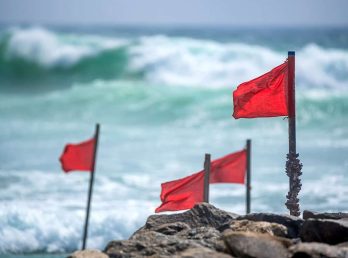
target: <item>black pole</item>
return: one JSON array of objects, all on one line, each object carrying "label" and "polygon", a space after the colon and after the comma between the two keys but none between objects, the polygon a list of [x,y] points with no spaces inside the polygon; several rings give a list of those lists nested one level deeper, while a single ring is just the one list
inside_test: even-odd
[{"label": "black pole", "polygon": [[299,216],[300,212],[298,194],[302,186],[299,178],[301,174],[302,165],[299,159],[298,160],[299,154],[296,153],[296,116],[295,93],[295,51],[288,51],[288,76],[287,80],[288,82],[287,89],[288,87],[287,95],[288,93],[288,115],[289,137],[289,152],[287,156],[286,169],[286,173],[289,178],[289,191],[287,197],[287,202],[285,203],[290,212],[290,215]]},{"label": "black pole", "polygon": [[97,151],[99,136],[99,124],[96,124],[95,139],[94,154],[92,164],[92,169],[90,175],[90,180],[88,197],[87,204],[86,215],[84,228],[83,241],[82,250],[85,250],[86,246],[88,232],[88,228],[89,216],[91,200],[93,187],[95,170],[96,159]]},{"label": "black pole", "polygon": [[249,214],[250,212],[251,200],[251,140],[249,139],[247,139],[246,146],[247,155],[246,178],[246,214]]},{"label": "black pole", "polygon": [[204,202],[209,203],[209,187],[210,173],[211,159],[211,155],[209,154],[205,154],[204,169],[205,173],[204,174],[204,193],[203,198],[204,196]]}]

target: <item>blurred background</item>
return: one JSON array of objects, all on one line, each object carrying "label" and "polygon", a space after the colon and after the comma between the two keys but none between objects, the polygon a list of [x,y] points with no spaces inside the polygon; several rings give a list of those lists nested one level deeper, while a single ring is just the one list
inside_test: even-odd
[{"label": "blurred background", "polygon": [[[159,0],[137,1],[86,0],[82,1],[0,0],[0,257],[16,257],[11,254],[30,254],[43,256],[64,253],[80,248],[90,174],[81,172],[66,174],[62,172],[58,159],[66,143],[80,142],[93,136],[95,122],[102,123],[90,222],[88,247],[103,249],[110,240],[128,238],[146,219],[160,203],[160,183],[189,175],[202,169],[205,153],[211,153],[213,159],[244,148],[246,139],[252,139],[252,212],[268,212],[287,213],[284,203],[288,189],[288,178],[285,173],[285,163],[288,150],[287,120],[281,117],[260,119],[233,119],[232,91],[241,83],[259,76],[286,60],[288,50],[296,50],[297,147],[303,165],[301,208],[319,211],[348,211],[348,180],[347,176],[348,126],[348,2],[343,0],[278,1],[274,0],[244,1],[177,0],[172,2]],[[221,184],[211,186],[211,203],[217,207],[241,214],[245,213],[245,186]]]}]

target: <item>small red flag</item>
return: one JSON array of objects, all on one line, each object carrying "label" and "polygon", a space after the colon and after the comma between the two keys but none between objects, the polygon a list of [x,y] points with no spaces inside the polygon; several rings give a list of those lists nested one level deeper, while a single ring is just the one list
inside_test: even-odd
[{"label": "small red flag", "polygon": [[211,166],[210,178],[209,183],[237,183],[244,184],[245,178],[246,167],[247,155],[246,150],[242,150],[225,156],[216,160],[212,161]]},{"label": "small red flag", "polygon": [[192,175],[176,180],[164,183],[161,184],[162,191],[160,196],[162,203],[155,211],[156,213],[164,211],[174,211],[187,209],[191,209],[195,204],[199,202],[203,202],[204,180],[204,172],[199,172]]},{"label": "small red flag", "polygon": [[64,150],[60,158],[60,163],[61,161],[62,168],[65,172],[69,172],[73,170],[88,171],[92,171],[93,162],[94,156],[95,138],[76,144],[67,144],[64,149]]},{"label": "small red flag", "polygon": [[265,74],[250,81],[240,84],[233,93],[234,111],[233,115],[234,119],[243,118],[270,117],[283,116],[288,116],[287,99],[287,80],[288,62],[286,61]]}]

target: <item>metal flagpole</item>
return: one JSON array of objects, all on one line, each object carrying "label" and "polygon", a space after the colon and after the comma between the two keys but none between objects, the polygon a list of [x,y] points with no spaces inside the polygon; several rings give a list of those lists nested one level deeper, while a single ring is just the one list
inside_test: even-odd
[{"label": "metal flagpole", "polygon": [[92,169],[90,175],[90,180],[88,197],[87,204],[86,215],[84,228],[83,241],[82,249],[83,251],[86,247],[86,246],[88,231],[88,225],[90,208],[92,193],[94,180],[95,168],[97,151],[99,136],[99,124],[96,124],[95,139],[94,154],[92,164]]},{"label": "metal flagpole", "polygon": [[246,178],[246,214],[249,214],[250,212],[250,208],[251,204],[250,200],[251,196],[251,140],[249,139],[247,139],[246,146],[247,155]]},{"label": "metal flagpole", "polygon": [[300,180],[302,165],[300,162],[298,153],[296,153],[296,118],[295,95],[295,51],[288,51],[288,79],[287,77],[288,84],[288,108],[289,142],[289,152],[287,156],[286,169],[286,173],[289,178],[289,191],[287,195],[286,207],[290,210],[290,215],[296,216],[300,216],[300,212],[298,194],[302,186]]},{"label": "metal flagpole", "polygon": [[209,154],[205,154],[204,169],[205,173],[204,174],[204,193],[203,198],[204,196],[204,202],[209,203],[209,185],[210,173],[211,159],[211,155]]}]

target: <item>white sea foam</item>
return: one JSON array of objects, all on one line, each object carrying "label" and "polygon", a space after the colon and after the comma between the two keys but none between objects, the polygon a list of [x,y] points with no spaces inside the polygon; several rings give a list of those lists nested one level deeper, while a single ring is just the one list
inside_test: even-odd
[{"label": "white sea foam", "polygon": [[[133,39],[87,35],[68,34],[56,33],[39,27],[26,29],[18,28],[11,30],[6,52],[7,58],[19,57],[38,64],[47,69],[58,67],[63,67],[67,69],[87,57],[96,57],[105,50],[117,49],[121,46],[125,47],[129,62],[128,66],[122,68],[131,73],[136,72],[144,75],[144,79],[153,83],[198,87],[219,88],[223,87],[234,88],[240,83],[254,78],[266,72],[285,61],[287,57],[287,53],[269,47],[238,42],[219,42],[212,39],[208,40],[179,37],[171,37],[163,35],[143,36]],[[325,48],[313,43],[302,46],[297,50],[296,75],[298,87],[311,88],[347,88],[348,82],[348,51],[344,49]],[[105,62],[105,67],[111,64]],[[114,59],[115,63],[120,61]],[[96,62],[98,66],[103,65]]]},{"label": "white sea foam", "polygon": [[[130,53],[132,57],[131,68],[137,70],[141,70],[145,71],[147,79],[155,82],[178,85],[193,86],[220,87],[235,87],[240,83],[256,77],[264,73],[285,61],[287,54],[265,47],[240,43],[221,43],[210,40],[203,40],[184,38],[172,38],[165,36],[140,37],[139,44],[131,48]],[[315,44],[311,44],[299,49],[297,56],[297,70],[296,74],[299,86],[304,86],[310,88],[347,88],[348,80],[347,72],[348,70],[348,51],[337,49],[325,49]]]},{"label": "white sea foam", "polygon": [[70,35],[63,36],[40,27],[33,27],[35,28],[25,29],[16,28],[11,30],[7,50],[7,58],[21,58],[38,64],[46,68],[59,67],[69,67],[77,63],[83,58],[95,56],[104,50],[117,48],[125,43],[125,40],[99,37],[95,36],[84,36],[83,40],[79,40],[78,36]]}]

